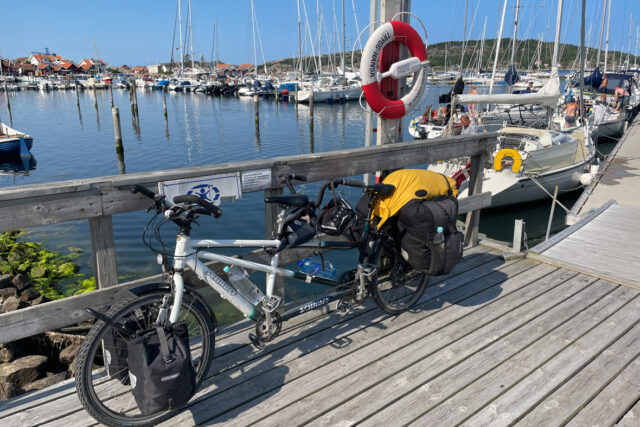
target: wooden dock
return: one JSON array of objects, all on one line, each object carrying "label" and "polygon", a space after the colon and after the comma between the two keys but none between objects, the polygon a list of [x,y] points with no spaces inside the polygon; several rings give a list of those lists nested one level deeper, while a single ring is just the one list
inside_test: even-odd
[{"label": "wooden dock", "polygon": [[[362,424],[367,425],[506,425],[516,422],[523,425],[640,425],[640,290],[554,265],[524,258],[505,261],[496,250],[481,246],[467,250],[464,259],[451,274],[433,279],[421,301],[412,311],[396,316],[384,315],[371,301],[348,313],[316,313],[296,323],[286,323],[282,334],[263,351],[256,351],[248,342],[249,323],[241,322],[223,329],[218,337],[213,367],[201,390],[185,409],[163,425],[340,425]],[[44,425],[85,426],[95,422],[81,409],[72,380],[0,403],[0,426]]]}]

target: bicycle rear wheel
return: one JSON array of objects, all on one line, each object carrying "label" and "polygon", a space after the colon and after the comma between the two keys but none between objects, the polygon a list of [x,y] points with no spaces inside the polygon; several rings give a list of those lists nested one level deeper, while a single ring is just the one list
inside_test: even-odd
[{"label": "bicycle rear wheel", "polygon": [[[137,407],[128,378],[128,372],[126,364],[126,341],[132,337],[125,337],[110,324],[99,320],[90,331],[82,346],[77,359],[76,387],[80,401],[89,414],[101,423],[111,426],[127,425],[131,426],[152,425],[160,421],[176,410],[169,410],[143,415]],[[215,343],[214,326],[208,310],[194,297],[184,292],[179,319],[187,324],[193,365],[196,375],[196,390],[203,379],[211,363]],[[152,326],[156,318],[164,296],[170,293],[169,289],[154,291],[137,298],[125,301],[111,308],[105,315],[114,322],[126,326],[131,329],[145,330]],[[116,344],[105,345],[105,342],[114,343],[111,337],[116,337]],[[124,356],[118,353],[124,350]]]},{"label": "bicycle rear wheel", "polygon": [[375,279],[371,286],[372,295],[378,306],[386,313],[395,315],[405,311],[415,304],[425,291],[428,282],[429,276],[414,269],[404,259],[397,255],[392,255],[382,254],[379,259],[378,264],[378,270]]}]

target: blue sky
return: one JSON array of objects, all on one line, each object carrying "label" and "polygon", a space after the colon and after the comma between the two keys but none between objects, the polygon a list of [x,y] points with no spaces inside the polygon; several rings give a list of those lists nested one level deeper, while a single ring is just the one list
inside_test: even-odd
[{"label": "blue sky", "polygon": [[[5,30],[0,33],[0,56],[15,58],[48,48],[53,52],[75,61],[94,56],[94,40],[100,58],[114,65],[147,65],[169,60],[171,49],[177,0],[131,1],[115,0],[94,2],[82,1],[53,2],[49,0],[3,0],[3,26]],[[218,50],[221,61],[237,64],[253,62],[253,49],[250,0],[192,0],[193,32],[195,57],[211,58],[214,20],[218,22]],[[298,56],[297,0],[254,0],[265,60]],[[412,10],[423,22],[427,29],[430,43],[462,39],[464,19],[465,0],[412,0]],[[521,0],[521,17],[518,38],[535,38],[541,32],[545,40],[553,40],[557,0]],[[487,15],[487,39],[496,36],[503,0],[469,0],[468,31],[474,39],[480,37],[484,20]],[[640,0],[613,0],[611,25],[610,48],[627,50],[630,12],[640,24]],[[336,35],[335,25],[341,33],[341,0],[319,0],[323,20],[322,37],[322,50],[325,54],[331,46],[338,46],[342,43]],[[363,29],[369,18],[369,0],[346,0],[347,50],[351,50],[357,35],[356,28]],[[561,41],[579,43],[580,0],[564,0],[565,14]],[[592,26],[591,45],[597,46],[603,0],[587,0],[587,31]],[[314,47],[317,51],[317,15],[316,0],[304,0]],[[504,33],[510,37],[513,30],[513,17],[516,0],[509,0]],[[311,54],[309,34],[304,34],[305,54]],[[630,53],[635,51],[636,31],[634,23]],[[181,0],[185,13],[188,0]],[[263,61],[258,47],[258,63]],[[470,30],[476,9],[476,17]]]}]

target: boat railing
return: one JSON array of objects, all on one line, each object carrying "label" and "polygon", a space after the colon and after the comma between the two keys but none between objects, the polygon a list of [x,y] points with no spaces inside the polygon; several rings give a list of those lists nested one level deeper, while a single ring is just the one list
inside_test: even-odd
[{"label": "boat railing", "polygon": [[[283,193],[282,177],[290,174],[305,175],[310,183],[341,177],[352,177],[381,170],[391,170],[461,157],[471,157],[469,197],[460,200],[460,214],[466,213],[465,242],[468,246],[477,244],[479,210],[490,205],[491,193],[482,193],[482,179],[485,155],[496,145],[497,133],[480,134],[441,138],[326,152],[177,169],[154,171],[22,186],[0,189],[0,232],[78,220],[88,220],[97,288],[95,291],[6,313],[0,314],[0,343],[9,342],[39,333],[72,325],[90,319],[85,307],[101,309],[125,297],[128,289],[140,284],[160,280],[159,276],[118,284],[115,244],[112,217],[119,214],[149,208],[149,200],[139,194],[133,194],[130,190],[133,185],[140,184],[152,188],[162,181],[189,178],[202,178],[222,174],[237,173],[241,177],[259,174],[265,180],[259,185],[244,185],[243,193],[261,191],[267,196]],[[278,207],[269,203],[265,208],[265,235],[270,236],[278,213]],[[282,252],[280,259],[282,264],[300,259],[309,254],[297,249]],[[257,260],[266,255],[260,251],[239,256]]]}]

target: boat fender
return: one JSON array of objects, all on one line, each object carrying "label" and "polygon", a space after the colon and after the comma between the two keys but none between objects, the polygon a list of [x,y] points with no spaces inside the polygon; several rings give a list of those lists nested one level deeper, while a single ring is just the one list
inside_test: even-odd
[{"label": "boat fender", "polygon": [[[368,40],[363,50],[360,66],[361,85],[368,104],[375,112],[384,118],[395,119],[403,117],[408,111],[412,110],[420,99],[425,89],[427,77],[427,54],[425,45],[416,30],[406,23],[399,21],[390,21],[379,27]],[[398,100],[389,99],[381,92],[379,82],[382,77],[379,71],[380,56],[384,47],[394,41],[400,42],[408,48],[412,57],[394,65],[398,65],[396,72],[401,75],[405,66],[415,70],[419,65],[418,77],[414,79],[410,92]]]},{"label": "boat fender", "polygon": [[501,149],[496,155],[494,159],[494,168],[497,172],[502,170],[502,161],[504,157],[511,157],[513,160],[512,172],[516,173],[520,170],[522,163],[522,159],[520,155],[517,150],[513,149]]}]

